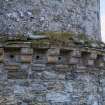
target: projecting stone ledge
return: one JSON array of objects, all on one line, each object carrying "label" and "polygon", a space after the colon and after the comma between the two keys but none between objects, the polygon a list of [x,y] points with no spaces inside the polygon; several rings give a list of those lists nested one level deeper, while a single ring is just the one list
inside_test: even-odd
[{"label": "projecting stone ledge", "polygon": [[15,34],[14,36],[11,34],[4,34],[0,33],[0,39],[7,40],[28,40],[26,39],[31,40],[37,40],[44,39],[48,39],[48,37],[44,35],[35,35],[31,34],[29,35],[19,34]]}]

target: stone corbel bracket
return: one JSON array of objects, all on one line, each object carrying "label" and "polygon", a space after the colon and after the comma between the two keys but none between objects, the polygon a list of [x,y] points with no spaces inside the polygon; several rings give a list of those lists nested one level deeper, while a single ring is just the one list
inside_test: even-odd
[{"label": "stone corbel bracket", "polygon": [[[3,63],[4,63],[5,59],[4,55],[5,51],[5,48],[16,49],[20,49],[20,59],[21,57],[20,63],[23,64],[31,64],[32,62],[34,52],[34,48],[36,52],[38,48],[41,50],[46,49],[47,53],[46,51],[47,59],[47,64],[58,65],[62,65],[60,64],[64,65],[79,65],[79,67],[85,67],[90,68],[88,67],[92,68],[92,67],[96,68],[100,68],[105,69],[105,51],[103,50],[96,49],[94,48],[90,48],[82,47],[80,48],[76,46],[77,47],[70,47],[66,48],[66,47],[63,48],[46,46],[42,47],[37,47],[37,48],[31,45],[33,43],[29,42],[14,42],[16,43],[12,42],[14,43],[6,45],[0,47],[0,62]],[[57,66],[60,67],[62,66]],[[68,66],[64,66],[66,67]],[[46,62],[45,63],[46,65]]]}]

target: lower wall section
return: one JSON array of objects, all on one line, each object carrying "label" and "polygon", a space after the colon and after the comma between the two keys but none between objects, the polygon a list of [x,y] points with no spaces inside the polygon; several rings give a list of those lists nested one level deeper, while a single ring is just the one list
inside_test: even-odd
[{"label": "lower wall section", "polygon": [[97,50],[93,49],[81,48],[82,49],[76,48],[63,49],[57,48],[42,48],[36,49],[28,46],[15,48],[15,50],[13,46],[10,48],[11,47],[5,48],[1,48],[0,51],[0,105],[105,105],[105,51],[96,49]]},{"label": "lower wall section", "polygon": [[0,81],[0,105],[104,105],[105,97],[104,92],[105,94],[105,71],[88,71],[80,72],[80,70],[75,70],[77,69],[71,71],[71,70],[67,72],[60,72],[52,70],[52,69],[48,71],[37,71],[32,74],[37,76],[30,79],[10,79],[6,80],[5,78],[6,76],[5,72],[4,74],[1,68],[0,69],[0,79],[3,81]]}]

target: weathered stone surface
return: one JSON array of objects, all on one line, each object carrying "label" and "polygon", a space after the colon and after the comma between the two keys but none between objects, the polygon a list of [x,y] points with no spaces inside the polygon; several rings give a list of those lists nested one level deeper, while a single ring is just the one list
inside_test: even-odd
[{"label": "weathered stone surface", "polygon": [[4,55],[0,55],[0,62],[3,62],[4,58]]},{"label": "weathered stone surface", "polygon": [[90,55],[90,59],[96,59],[97,57],[97,53],[96,52],[92,52]]},{"label": "weathered stone surface", "polygon": [[46,91],[47,89],[46,84],[45,84],[41,82],[42,83],[32,82],[31,85],[31,90],[32,92],[36,92],[40,91],[38,92],[42,91]]},{"label": "weathered stone surface", "polygon": [[54,82],[49,82],[48,85],[47,89],[49,90],[58,91],[63,91],[64,89],[64,82],[57,81],[59,82],[56,81]]},{"label": "weathered stone surface", "polygon": [[81,57],[81,52],[79,50],[75,50],[70,53],[72,57]]},{"label": "weathered stone surface", "polygon": [[66,65],[58,64],[60,65],[56,65],[56,70],[61,72],[66,70],[69,71],[70,69],[71,68],[67,65]]},{"label": "weathered stone surface", "polygon": [[0,48],[0,62],[3,62],[4,56],[4,49],[2,48]]},{"label": "weathered stone surface", "polygon": [[32,71],[44,71],[46,69],[46,65],[44,64],[32,64]]},{"label": "weathered stone surface", "polygon": [[62,93],[58,92],[50,92],[52,93],[48,93],[46,96],[46,98],[48,101],[59,102],[65,102],[70,101],[70,94],[69,94],[65,92],[60,92]]},{"label": "weathered stone surface", "polygon": [[105,63],[100,61],[99,63],[98,61],[97,65],[100,67],[104,67],[105,65]]},{"label": "weathered stone surface", "polygon": [[0,48],[0,54],[1,56],[4,52],[4,49],[2,48]]},{"label": "weathered stone surface", "polygon": [[47,79],[56,79],[57,78],[57,74],[56,73],[51,71],[52,72],[46,71],[44,71],[42,75],[42,78]]},{"label": "weathered stone surface", "polygon": [[21,55],[21,62],[25,63],[29,63],[30,62],[31,64],[32,60],[32,55]]},{"label": "weathered stone surface", "polygon": [[21,54],[33,54],[33,49],[29,48],[22,48],[21,50]]},{"label": "weathered stone surface", "polygon": [[[105,83],[105,63],[104,56],[105,52],[103,49],[102,51],[97,49],[94,50],[91,48],[87,49],[83,48],[78,51],[77,46],[74,48],[69,48],[69,50],[65,49],[54,50],[49,49],[52,55],[48,55],[48,52],[40,48],[41,49],[36,49],[34,48],[34,51],[32,55],[32,52],[31,54],[29,49],[33,49],[33,48],[23,48],[14,50],[7,48],[4,51],[4,61],[0,63],[0,99],[1,105],[14,105],[18,104],[23,105],[72,105],[85,105],[83,104],[92,105],[99,105],[97,104],[103,105],[105,98],[104,91]],[[49,58],[47,57],[52,57],[54,61],[49,63],[47,59]],[[24,62],[19,58],[24,58]],[[71,53],[71,50],[75,52]],[[97,54],[95,50],[98,50]],[[71,63],[69,62],[67,61],[71,61]],[[85,51],[85,53],[82,52]],[[56,49],[58,48],[53,48]]]},{"label": "weathered stone surface", "polygon": [[90,66],[94,66],[94,60],[87,60],[87,65]]},{"label": "weathered stone surface", "polygon": [[59,48],[50,48],[48,51],[48,55],[52,56],[56,56],[60,54],[60,52]]},{"label": "weathered stone surface", "polygon": [[8,70],[12,71],[13,69],[14,71],[19,69],[19,65],[15,64],[14,65],[12,64],[10,65],[5,65],[5,69]]},{"label": "weathered stone surface", "polygon": [[71,57],[69,61],[69,64],[78,64],[79,60],[78,58],[72,57]]},{"label": "weathered stone surface", "polygon": [[[94,40],[95,39],[100,40],[100,25],[99,8],[100,0],[0,0],[0,33],[2,33],[0,39],[1,39],[0,52],[0,105],[104,105],[105,103],[105,45],[101,42]],[[42,46],[38,46],[38,44],[32,44],[38,41],[30,40],[43,37],[45,36],[33,36],[34,33],[36,35],[41,32],[46,32],[50,33],[55,32],[55,34],[62,32],[65,36],[65,37],[59,36],[55,36],[54,43],[49,43],[54,35],[49,38],[47,45],[39,41]],[[69,32],[71,36],[73,32],[73,37],[66,37]],[[85,35],[92,37],[93,39],[88,39]],[[21,35],[24,35],[23,41],[22,43]],[[5,38],[4,43],[1,43],[4,36]],[[19,35],[19,39],[13,36]],[[5,36],[5,33],[7,33],[8,37]],[[56,42],[58,43],[56,47]]]},{"label": "weathered stone surface", "polygon": [[97,39],[100,40],[100,19],[99,15],[100,13],[99,8],[100,4],[100,0],[88,0],[90,1],[84,0],[61,0],[55,0],[51,1],[47,0],[29,0],[31,1],[25,0],[21,0],[23,1],[17,0],[13,1],[9,0],[1,0],[0,3],[1,4],[0,11],[0,32],[3,33],[26,33],[30,35],[30,34],[34,32],[45,31],[68,31],[78,33],[84,33],[89,36]]},{"label": "weathered stone surface", "polygon": [[[7,45],[4,46],[6,47],[10,47],[15,48],[13,47],[18,48],[26,48],[31,46],[31,42],[24,42],[18,41],[15,43],[13,42],[12,44],[12,42],[7,44]],[[20,39],[21,41],[21,37],[19,37]]]},{"label": "weathered stone surface", "polygon": [[48,62],[49,64],[53,64],[58,62],[58,57],[56,56],[48,56]]},{"label": "weathered stone surface", "polygon": [[21,66],[21,69],[24,71],[29,71],[29,70],[31,66],[30,64],[24,64],[24,62]]}]

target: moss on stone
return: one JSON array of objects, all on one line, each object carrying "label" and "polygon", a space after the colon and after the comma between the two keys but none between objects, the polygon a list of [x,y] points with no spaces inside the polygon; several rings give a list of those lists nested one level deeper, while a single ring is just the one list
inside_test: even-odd
[{"label": "moss on stone", "polygon": [[49,41],[47,40],[36,40],[32,41],[32,46],[37,46],[35,47],[44,46],[48,46],[49,45]]},{"label": "moss on stone", "polygon": [[40,35],[44,35],[48,37],[50,43],[52,44],[61,46],[62,45],[68,45],[71,40],[73,40],[73,37],[76,35],[74,33],[66,32],[38,32],[40,33],[35,32],[34,34],[36,34],[36,33]]},{"label": "moss on stone", "polygon": [[39,34],[37,35],[43,35],[48,36],[50,44],[56,45],[59,46],[66,46],[70,45],[71,42],[80,45],[78,44],[88,47],[94,47],[97,46],[95,47],[101,46],[99,47],[104,46],[105,46],[105,44],[100,41],[101,42],[96,42],[98,41],[92,38],[87,37],[84,33],[81,33],[77,35],[75,33],[67,32],[33,32],[34,36],[35,35]]},{"label": "moss on stone", "polygon": [[91,38],[89,38],[83,33],[81,33],[77,35],[73,33],[69,32],[33,32],[33,35],[43,35],[48,37],[48,39],[47,39],[31,40],[26,37],[25,36],[25,35],[20,34],[16,34],[15,37],[12,37],[4,36],[0,38],[0,42],[7,45],[12,45],[19,44],[16,42],[29,42],[29,40],[32,44],[32,46],[48,46],[50,43],[50,45],[63,46],[68,46],[72,44],[75,45],[81,45],[87,47],[93,47],[97,48],[95,47],[100,48],[105,47],[105,44],[100,41],[95,40]]}]

